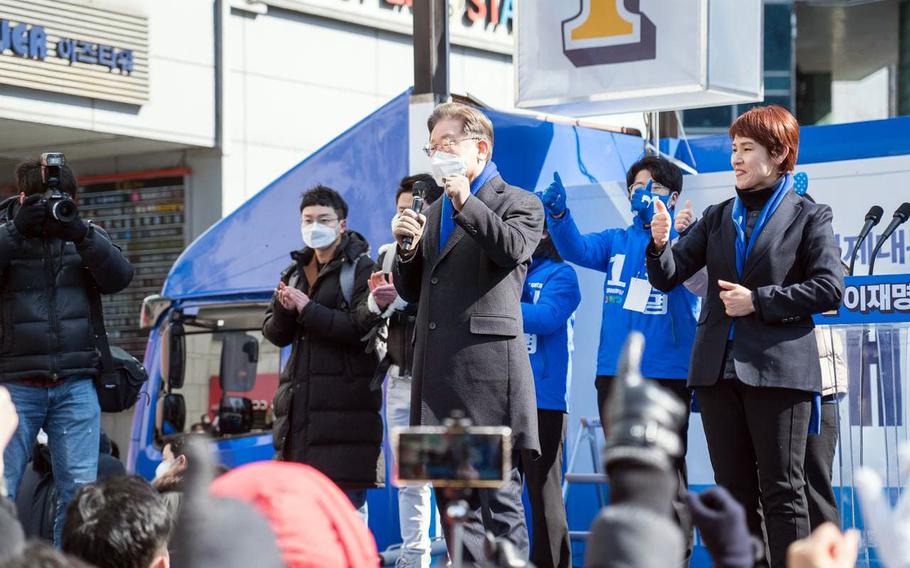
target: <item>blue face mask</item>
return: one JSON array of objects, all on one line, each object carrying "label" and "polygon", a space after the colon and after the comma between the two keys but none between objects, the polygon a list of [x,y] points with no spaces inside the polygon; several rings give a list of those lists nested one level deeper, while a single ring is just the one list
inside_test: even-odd
[{"label": "blue face mask", "polygon": [[655,199],[662,200],[669,210],[670,208],[670,200],[672,195],[663,196],[652,193],[652,189],[653,181],[649,181],[644,188],[633,193],[631,200],[631,210],[639,216],[644,225],[650,225],[654,212],[654,207],[653,203]]}]

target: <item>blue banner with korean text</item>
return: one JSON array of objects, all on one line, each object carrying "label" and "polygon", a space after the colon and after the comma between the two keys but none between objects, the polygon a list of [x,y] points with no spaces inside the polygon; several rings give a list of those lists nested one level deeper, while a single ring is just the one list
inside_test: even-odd
[{"label": "blue banner with korean text", "polygon": [[822,325],[900,323],[910,322],[910,274],[892,274],[875,276],[855,276],[845,278],[845,289],[841,306],[836,314],[821,314],[814,317],[815,324]]}]

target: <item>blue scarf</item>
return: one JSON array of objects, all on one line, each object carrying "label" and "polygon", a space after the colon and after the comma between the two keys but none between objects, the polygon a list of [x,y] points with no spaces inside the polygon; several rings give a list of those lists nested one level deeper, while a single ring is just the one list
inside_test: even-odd
[{"label": "blue scarf", "polygon": [[[454,217],[455,213],[454,205],[447,194],[443,194],[443,200],[441,213],[439,251],[441,252],[444,248],[455,227]],[[494,162],[488,161],[481,173],[470,185],[471,194],[475,195],[480,188],[490,180],[500,174]]]},{"label": "blue scarf", "polygon": [[[745,207],[739,196],[735,197],[732,212],[732,219],[737,236],[735,245],[736,253],[736,266],[739,277],[743,278],[744,265],[756,242],[761,232],[794,184],[792,175],[787,172],[778,182],[774,192],[763,208],[747,244],[745,235],[747,212]],[[820,431],[821,399],[820,393],[813,393],[809,427],[809,434],[818,435]],[[729,338],[733,339],[735,324],[731,326]]]},{"label": "blue scarf", "polygon": [[[743,276],[745,262],[752,250],[762,230],[778,207],[786,194],[793,186],[792,176],[788,173],[781,177],[777,184],[774,192],[769,200],[765,204],[754,227],[747,244],[745,233],[748,213],[744,204],[738,195],[734,199],[731,216],[736,233],[735,249],[737,274],[741,280]],[[728,339],[734,339],[735,320],[731,324]]]},{"label": "blue scarf", "polygon": [[783,200],[787,193],[793,186],[792,174],[786,173],[778,182],[774,192],[763,208],[747,243],[745,234],[747,218],[747,212],[745,206],[739,196],[735,197],[732,210],[732,219],[736,233],[736,241],[735,245],[736,255],[736,266],[739,277],[743,278],[744,265],[756,242],[763,229]]}]

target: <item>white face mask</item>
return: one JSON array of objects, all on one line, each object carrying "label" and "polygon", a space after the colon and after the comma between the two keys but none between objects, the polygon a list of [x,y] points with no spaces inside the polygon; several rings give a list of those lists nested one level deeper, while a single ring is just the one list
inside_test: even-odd
[{"label": "white face mask", "polygon": [[157,465],[155,472],[155,479],[158,479],[165,475],[171,468],[173,465],[173,461],[164,460]]},{"label": "white face mask", "polygon": [[464,161],[457,155],[440,151],[436,151],[430,159],[431,172],[435,180],[439,186],[444,186],[444,177],[452,175],[466,175],[466,167]]},{"label": "white face mask", "polygon": [[391,227],[393,234],[396,223],[397,222],[399,218],[399,214],[396,213],[393,217],[391,223]]},{"label": "white face mask", "polygon": [[316,249],[326,248],[334,243],[337,237],[337,230],[318,223],[311,223],[301,226],[301,232],[302,238],[304,243],[311,248]]}]

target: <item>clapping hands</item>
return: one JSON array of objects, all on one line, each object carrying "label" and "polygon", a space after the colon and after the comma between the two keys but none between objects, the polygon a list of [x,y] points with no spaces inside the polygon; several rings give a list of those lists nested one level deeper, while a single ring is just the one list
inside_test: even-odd
[{"label": "clapping hands", "polygon": [[310,298],[303,292],[296,288],[287,286],[284,282],[280,282],[276,291],[278,301],[285,309],[302,313],[303,310],[310,301]]},{"label": "clapping hands", "polygon": [[369,289],[377,305],[381,309],[385,309],[397,299],[398,295],[394,285],[393,275],[388,274],[388,281],[384,272],[376,272],[370,275],[369,284]]}]

